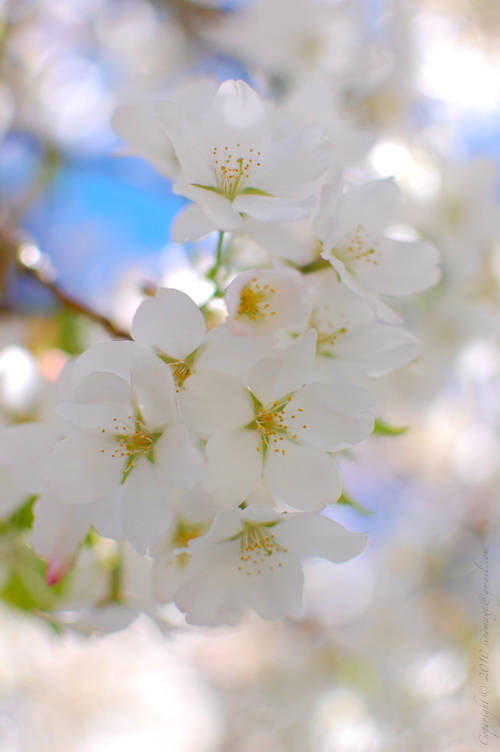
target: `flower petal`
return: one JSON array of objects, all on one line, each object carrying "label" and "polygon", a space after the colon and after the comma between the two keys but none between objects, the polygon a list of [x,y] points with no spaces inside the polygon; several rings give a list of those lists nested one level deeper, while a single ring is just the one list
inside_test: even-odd
[{"label": "flower petal", "polygon": [[215,229],[222,231],[227,231],[232,232],[240,228],[242,223],[242,219],[238,211],[234,209],[230,200],[224,196],[212,190],[210,182],[207,184],[208,188],[198,187],[202,184],[175,183],[173,190],[175,194],[182,195],[201,205],[202,208]]},{"label": "flower petal", "polygon": [[289,432],[297,435],[299,440],[328,452],[338,451],[358,443],[370,434],[374,425],[374,398],[370,391],[359,386],[348,383],[316,382],[307,385],[294,395],[287,408],[291,416],[287,420]]},{"label": "flower petal", "polygon": [[361,224],[367,227],[372,231],[382,231],[391,221],[400,199],[401,191],[392,177],[368,182],[364,184],[350,188],[343,196],[339,210],[343,232],[350,232],[356,225]]},{"label": "flower petal", "polygon": [[152,464],[147,462],[140,462],[130,474],[123,488],[122,507],[121,519],[124,533],[127,539],[138,553],[143,554],[157,542],[169,526],[173,514],[168,505],[166,492],[163,486],[159,483]]},{"label": "flower petal", "polygon": [[311,328],[304,337],[299,339],[282,353],[262,359],[254,366],[249,376],[249,384],[252,391],[263,405],[267,405],[280,398],[284,397],[290,393],[301,388],[308,379],[312,371],[316,352],[316,331]]},{"label": "flower petal", "polygon": [[161,288],[155,297],[146,299],[139,307],[134,317],[131,330],[134,340],[145,347],[151,347],[157,352],[176,359],[183,359],[194,351],[200,344],[205,333],[206,325],[202,314],[192,299],[180,290]]},{"label": "flower petal", "polygon": [[242,381],[236,377],[220,371],[203,371],[194,374],[187,379],[185,387],[178,396],[181,411],[187,422],[197,430],[201,436],[208,437],[220,428],[227,427],[245,426],[253,419],[254,415],[250,394]]},{"label": "flower petal", "polygon": [[361,368],[371,376],[377,376],[389,373],[412,360],[418,353],[420,344],[416,337],[402,327],[382,324],[374,324],[369,326],[359,328],[347,334],[339,340],[335,347],[335,354],[345,361]]},{"label": "flower petal", "polygon": [[161,429],[176,418],[177,411],[175,403],[175,386],[170,368],[157,357],[152,355],[148,357],[136,358],[131,361],[131,376],[135,405],[139,410],[149,432],[153,432],[157,429]]},{"label": "flower petal", "polygon": [[366,286],[382,294],[393,295],[407,295],[419,292],[432,286],[440,280],[439,253],[431,244],[423,241],[400,241],[393,239],[385,238],[381,244],[378,253],[381,257],[378,264],[362,264],[357,262],[353,262],[353,271]]},{"label": "flower petal", "polygon": [[223,508],[234,508],[244,501],[259,479],[262,471],[262,454],[259,435],[257,431],[241,429],[234,430],[222,430],[216,433],[207,443],[206,450],[208,461],[208,483],[217,505]]},{"label": "flower petal", "polygon": [[24,423],[17,425],[9,426],[0,428],[0,450],[2,461],[8,468],[9,474],[22,491],[29,493],[40,493],[45,485],[45,464],[49,454],[59,437],[56,431],[50,427],[40,423]]},{"label": "flower petal", "polygon": [[294,507],[307,511],[318,510],[338,499],[342,491],[341,479],[335,462],[329,455],[312,447],[286,442],[284,453],[268,450],[265,460],[263,475],[271,490],[284,501]]},{"label": "flower petal", "polygon": [[198,204],[190,204],[178,213],[170,227],[170,236],[173,242],[178,243],[184,243],[190,241],[195,241],[215,231],[216,227],[203,210]]},{"label": "flower petal", "polygon": [[277,531],[277,535],[280,543],[301,556],[319,556],[334,562],[341,562],[346,561],[360,554],[366,547],[368,539],[365,534],[351,532],[338,523],[323,515],[291,515],[282,520]]}]

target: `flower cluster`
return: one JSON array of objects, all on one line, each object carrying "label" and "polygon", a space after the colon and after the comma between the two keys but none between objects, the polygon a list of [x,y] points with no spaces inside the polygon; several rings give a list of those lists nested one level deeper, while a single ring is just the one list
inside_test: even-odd
[{"label": "flower cluster", "polygon": [[[40,494],[35,506],[34,547],[48,562],[48,580],[56,583],[70,569],[74,554],[91,527],[104,537],[128,541],[137,553],[151,559],[156,600],[176,603],[192,624],[235,623],[248,606],[268,620],[301,615],[303,556],[321,556],[340,563],[364,551],[367,536],[347,531],[322,511],[340,498],[343,489],[335,455],[363,441],[374,430],[375,406],[369,379],[390,373],[416,357],[419,341],[401,325],[401,317],[386,296],[404,296],[427,289],[439,279],[437,250],[423,240],[405,242],[385,234],[398,200],[398,188],[391,178],[348,185],[338,170],[343,143],[334,143],[315,122],[303,124],[291,105],[274,109],[243,81],[225,81],[220,87],[205,79],[187,84],[144,116],[129,107],[116,113],[115,124],[137,151],[152,160],[174,180],[174,192],[192,200],[175,221],[173,239],[194,241],[218,231],[216,256],[207,276],[213,283],[213,297],[200,309],[185,292],[164,288],[141,304],[131,325],[132,340],[97,343],[65,367],[59,381],[59,432],[37,423],[2,429],[0,444],[9,469],[16,474],[43,444],[27,492]],[[247,261],[256,247],[260,265]]]}]

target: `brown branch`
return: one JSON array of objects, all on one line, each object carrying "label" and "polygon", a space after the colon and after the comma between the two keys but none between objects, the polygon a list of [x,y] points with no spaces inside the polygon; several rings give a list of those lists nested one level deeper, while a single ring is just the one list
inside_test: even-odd
[{"label": "brown branch", "polygon": [[48,278],[38,269],[26,266],[19,262],[17,263],[22,272],[34,278],[46,288],[51,291],[56,298],[64,307],[81,315],[101,325],[113,338],[120,339],[131,340],[132,338],[128,333],[121,330],[113,324],[111,320],[95,311],[79,301],[75,300],[59,288],[57,284]]}]

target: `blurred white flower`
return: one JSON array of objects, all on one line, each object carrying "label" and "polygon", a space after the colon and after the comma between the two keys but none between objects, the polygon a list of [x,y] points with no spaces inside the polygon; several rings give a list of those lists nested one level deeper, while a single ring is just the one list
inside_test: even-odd
[{"label": "blurred white flower", "polygon": [[219,513],[207,534],[189,542],[187,552],[190,556],[184,580],[175,597],[176,604],[185,612],[189,623],[215,625],[223,623],[235,624],[249,606],[265,619],[278,620],[288,615],[297,618],[302,614],[303,574],[301,560],[302,556],[321,556],[335,562],[345,561],[361,553],[366,546],[367,538],[364,534],[350,532],[337,523],[320,515],[292,514],[277,514],[268,507],[254,504],[245,509]]}]

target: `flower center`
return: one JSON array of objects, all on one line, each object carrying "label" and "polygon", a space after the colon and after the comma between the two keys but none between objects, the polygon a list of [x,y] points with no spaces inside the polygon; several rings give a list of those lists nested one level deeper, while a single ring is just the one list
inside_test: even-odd
[{"label": "flower center", "polygon": [[[128,425],[121,425],[117,418],[112,419],[116,424],[114,428],[111,457],[116,458],[125,458],[125,465],[122,471],[122,476],[121,483],[123,484],[141,456],[145,456],[152,463],[154,463],[154,445],[158,439],[163,434],[159,433],[148,434],[145,425],[140,417],[133,418],[131,415],[127,418],[132,422]],[[106,429],[102,429],[102,433],[106,433]],[[102,448],[101,452],[104,453],[106,450]]]},{"label": "flower center", "polygon": [[284,555],[288,553],[288,549],[282,547],[275,539],[274,534],[270,532],[270,528],[278,524],[278,521],[268,523],[254,524],[245,521],[245,527],[241,534],[241,550],[240,563],[237,570],[249,576],[256,574],[261,574],[263,566],[267,567],[271,571],[278,567],[283,566],[283,561]]},{"label": "flower center", "polygon": [[189,541],[198,537],[204,534],[209,526],[209,522],[199,523],[194,523],[179,521],[172,537],[171,544],[173,549],[184,548],[188,546]]},{"label": "flower center", "polygon": [[310,327],[316,329],[317,333],[317,342],[316,349],[318,355],[323,355],[332,356],[331,352],[334,348],[336,343],[341,335],[345,334],[348,330],[347,326],[343,325],[336,328],[338,322],[334,322],[322,319],[314,314],[310,320]]},{"label": "flower center", "polygon": [[231,201],[240,193],[244,190],[248,183],[255,173],[260,164],[260,160],[261,152],[250,149],[245,153],[243,153],[240,144],[236,144],[236,148],[231,149],[227,146],[220,150],[217,146],[213,148],[213,170],[218,192],[225,196]]},{"label": "flower center", "polygon": [[170,367],[173,377],[177,393],[182,389],[187,378],[194,372],[192,366],[197,352],[196,350],[183,360],[172,358],[164,354],[159,354],[160,359]]},{"label": "flower center", "polygon": [[258,283],[256,278],[253,278],[249,284],[240,292],[240,303],[238,309],[237,315],[250,318],[253,322],[258,319],[276,315],[276,311],[271,309],[271,304],[269,301],[275,293],[275,289],[268,284],[261,286]]},{"label": "flower center", "polygon": [[[288,403],[292,398],[289,396],[268,406],[259,408],[255,420],[255,426],[260,433],[261,439],[261,444],[264,451],[271,447],[276,452],[280,452],[283,456],[287,451],[279,446],[279,442],[286,440],[293,440],[297,439],[297,434],[290,434],[289,428],[293,429],[293,426],[289,426],[289,421],[297,419],[297,413],[303,412],[302,408],[295,408],[295,410],[286,410]],[[257,451],[260,451],[260,447],[257,447]],[[303,424],[302,428],[308,427]]]},{"label": "flower center", "polygon": [[369,229],[359,223],[355,229],[353,234],[341,240],[336,247],[336,254],[347,266],[350,262],[357,261],[364,261],[378,265],[377,256],[378,242]]},{"label": "flower center", "polygon": [[185,381],[193,372],[190,366],[184,361],[177,360],[171,364],[172,372],[174,379],[176,387],[176,391],[179,392],[184,385]]},{"label": "flower center", "polygon": [[210,522],[194,523],[179,520],[172,534],[168,551],[165,561],[166,565],[170,567],[177,567],[179,570],[185,568],[191,559],[191,553],[185,550],[191,540],[205,534],[210,525]]}]

